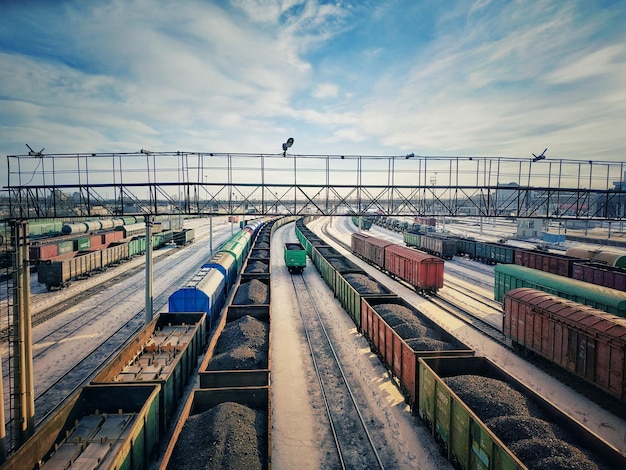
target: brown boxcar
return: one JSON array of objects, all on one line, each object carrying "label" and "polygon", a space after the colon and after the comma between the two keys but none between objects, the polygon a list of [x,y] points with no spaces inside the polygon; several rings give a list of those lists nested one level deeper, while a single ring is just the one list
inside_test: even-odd
[{"label": "brown boxcar", "polygon": [[571,256],[532,250],[515,249],[515,264],[536,269],[555,274],[568,277],[572,276],[573,263],[581,260],[581,258]]},{"label": "brown boxcar", "polygon": [[581,262],[574,263],[572,271],[572,278],[622,291],[626,291],[626,270],[602,264],[590,262]]},{"label": "brown boxcar", "polygon": [[358,233],[353,233],[351,239],[351,248],[354,253],[377,266],[381,268],[385,268],[385,247],[393,244],[392,242],[374,237],[365,235]]},{"label": "brown boxcar", "polygon": [[[417,404],[418,396],[419,366],[418,361],[419,357],[466,356],[474,355],[474,351],[424,315],[414,307],[399,297],[380,296],[376,297],[362,298],[361,315],[361,327],[363,335],[367,338],[373,351],[378,354],[381,360],[394,376],[397,377],[408,404],[413,408]],[[430,339],[436,337],[440,344],[447,343],[445,348],[435,348],[427,350],[423,346],[419,348],[410,346],[393,327],[388,324],[378,312],[377,308],[383,307],[396,306],[412,312],[422,325],[426,327]],[[427,340],[422,342],[427,344]]]},{"label": "brown boxcar", "polygon": [[406,247],[393,244],[390,244],[385,247],[385,261],[384,268],[390,273],[407,282],[420,292],[434,292],[443,287],[444,267],[444,261],[440,258]]},{"label": "brown boxcar", "polygon": [[503,333],[515,343],[544,357],[616,397],[622,401],[626,401],[626,319],[594,309],[590,307],[540,291],[528,288],[519,288],[507,292],[504,299]]}]

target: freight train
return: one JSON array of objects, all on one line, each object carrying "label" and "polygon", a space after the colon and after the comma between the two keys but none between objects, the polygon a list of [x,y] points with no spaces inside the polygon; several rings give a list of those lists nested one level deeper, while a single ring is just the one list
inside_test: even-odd
[{"label": "freight train", "polygon": [[[162,457],[160,450],[168,446],[160,468],[181,468],[183,458],[191,456],[206,462],[215,461],[216,456],[207,454],[222,446],[236,455],[238,447],[234,442],[211,438],[210,445],[197,437],[189,438],[187,422],[194,415],[215,408],[227,414],[234,405],[237,411],[245,408],[267,422],[264,434],[253,441],[260,446],[256,454],[245,458],[258,458],[262,468],[268,468],[271,450],[269,400],[269,274],[239,275],[241,265],[245,270],[252,260],[236,260],[248,253],[252,257],[257,250],[268,252],[266,260],[269,265],[269,240],[274,229],[296,218],[251,222],[230,239],[200,268],[199,274],[212,270],[221,276],[231,302],[219,312],[217,305],[207,313],[198,299],[183,305],[183,311],[175,311],[180,305],[172,302],[168,312],[160,314],[132,339],[122,351],[105,365],[89,384],[80,390],[49,419],[1,468],[38,468],[43,465],[52,468],[103,468],[146,469]],[[251,324],[265,324],[265,352],[255,351],[255,358],[265,354],[266,361],[261,366],[241,363],[236,343],[249,333]],[[199,368],[200,388],[193,391],[180,415],[178,408],[187,383]],[[229,437],[247,431],[241,421],[232,415]],[[258,303],[258,292],[250,287],[251,280],[262,281],[266,297]],[[184,446],[195,446],[195,451],[179,453],[178,448]],[[204,363],[198,368],[197,359],[204,354]],[[240,343],[239,347],[249,351],[249,345]],[[218,348],[235,348],[233,353]],[[219,426],[229,426],[223,420]]]},{"label": "freight train", "polygon": [[518,347],[538,354],[615,397],[622,402],[626,402],[626,319],[571,301],[538,290],[527,288],[518,288],[505,293],[503,305],[503,333]]},{"label": "freight train", "polygon": [[604,311],[622,317],[626,317],[626,293],[613,289],[581,281],[523,266],[512,264],[497,264],[494,270],[495,277],[494,286],[494,299],[499,302],[503,302],[506,293],[516,288],[525,287],[536,289]]},{"label": "freight train", "polygon": [[[44,284],[49,291],[56,288],[64,288],[69,286],[72,280],[79,280],[97,273],[144,253],[146,249],[146,231],[145,224],[138,223],[129,225],[123,225],[111,230],[82,235],[76,238],[51,241],[45,244],[30,246],[29,255],[33,263],[36,263],[38,282]],[[152,235],[152,248],[157,249],[173,242],[175,237],[180,231],[175,223],[168,223],[168,227],[174,227],[178,230],[167,229],[163,230],[159,226]],[[193,231],[187,231],[185,237],[187,243],[193,235]]]},{"label": "freight train", "polygon": [[418,292],[423,293],[435,293],[443,287],[444,262],[440,257],[434,256],[381,239],[354,232],[351,237],[351,249],[354,254],[393,276],[406,282]]},{"label": "freight train", "polygon": [[441,257],[445,259],[450,259],[454,256],[466,257],[488,264],[515,264],[555,274],[622,291],[626,291],[626,270],[620,265],[626,265],[626,254],[615,252],[574,249],[568,250],[565,254],[555,253],[540,250],[520,248],[500,243],[481,241],[468,238],[420,232],[406,231],[403,235],[403,240],[406,245]]},{"label": "freight train", "polygon": [[570,465],[562,468],[615,468],[626,464],[626,456],[531,389],[486,358],[476,356],[474,351],[455,338],[398,296],[389,291],[332,248],[307,228],[303,220],[296,222],[296,234],[318,270],[358,328],[368,340],[372,349],[394,376],[411,407],[427,425],[449,460],[459,469],[497,469],[556,468],[555,464]]}]

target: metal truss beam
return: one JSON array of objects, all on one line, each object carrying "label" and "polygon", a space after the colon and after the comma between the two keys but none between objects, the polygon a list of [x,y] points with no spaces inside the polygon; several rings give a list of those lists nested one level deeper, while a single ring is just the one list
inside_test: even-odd
[{"label": "metal truss beam", "polygon": [[291,215],[317,214],[321,215],[368,214],[375,213],[389,216],[510,217],[537,217],[555,219],[611,220],[622,221],[626,215],[625,163],[558,160],[535,162],[530,159],[516,159],[497,157],[370,156],[266,154],[230,154],[183,152],[137,153],[76,154],[8,156],[8,218],[68,218],[134,215],[183,215],[194,216],[228,214]]}]

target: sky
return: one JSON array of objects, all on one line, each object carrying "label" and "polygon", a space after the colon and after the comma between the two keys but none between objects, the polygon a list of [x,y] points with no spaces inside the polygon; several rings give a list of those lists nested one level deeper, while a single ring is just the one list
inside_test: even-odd
[{"label": "sky", "polygon": [[[279,153],[288,136],[295,139],[290,152],[307,155],[467,155],[524,158],[548,148],[547,155],[556,158],[623,162],[626,158],[626,2],[605,0],[237,0],[207,1],[109,0],[91,1],[0,0],[0,156],[27,154],[26,144],[45,153],[161,151]],[[1,183],[6,183],[6,164],[1,164]]]}]

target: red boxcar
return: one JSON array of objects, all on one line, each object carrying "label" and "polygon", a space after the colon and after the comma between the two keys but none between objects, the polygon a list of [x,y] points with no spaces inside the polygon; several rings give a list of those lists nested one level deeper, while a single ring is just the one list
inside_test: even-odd
[{"label": "red boxcar", "polygon": [[[373,351],[378,354],[382,361],[394,376],[398,378],[407,399],[408,404],[413,408],[417,401],[418,395],[419,368],[418,361],[419,357],[464,356],[474,356],[474,351],[431,320],[414,307],[399,297],[370,297],[362,297],[361,312],[361,327],[363,335],[367,338]],[[389,304],[398,305],[412,311],[422,324],[428,327],[430,335],[435,335],[441,341],[450,343],[450,349],[440,350],[415,350],[377,313],[377,306]]]},{"label": "red boxcar", "polygon": [[30,260],[43,260],[52,258],[58,256],[58,247],[57,243],[50,243],[48,244],[31,246],[29,249],[29,256]]},{"label": "red boxcar", "polygon": [[574,262],[580,261],[582,259],[565,255],[531,250],[519,249],[515,249],[515,264],[567,277],[571,277]]},{"label": "red boxcar", "polygon": [[353,233],[351,239],[351,248],[354,253],[377,266],[381,268],[385,268],[385,247],[393,244],[392,242],[358,233]]},{"label": "red boxcar", "polygon": [[444,267],[444,262],[441,258],[399,245],[391,244],[384,248],[385,254],[385,261],[384,268],[390,273],[407,282],[414,287],[417,292],[434,292],[443,287]]},{"label": "red boxcar", "polygon": [[505,293],[504,302],[503,333],[518,345],[542,356],[621,400],[626,402],[626,319],[571,301],[540,291],[528,288],[518,288]]},{"label": "red boxcar", "polygon": [[573,264],[572,278],[622,291],[626,291],[626,270],[602,264],[587,262],[577,262]]}]

